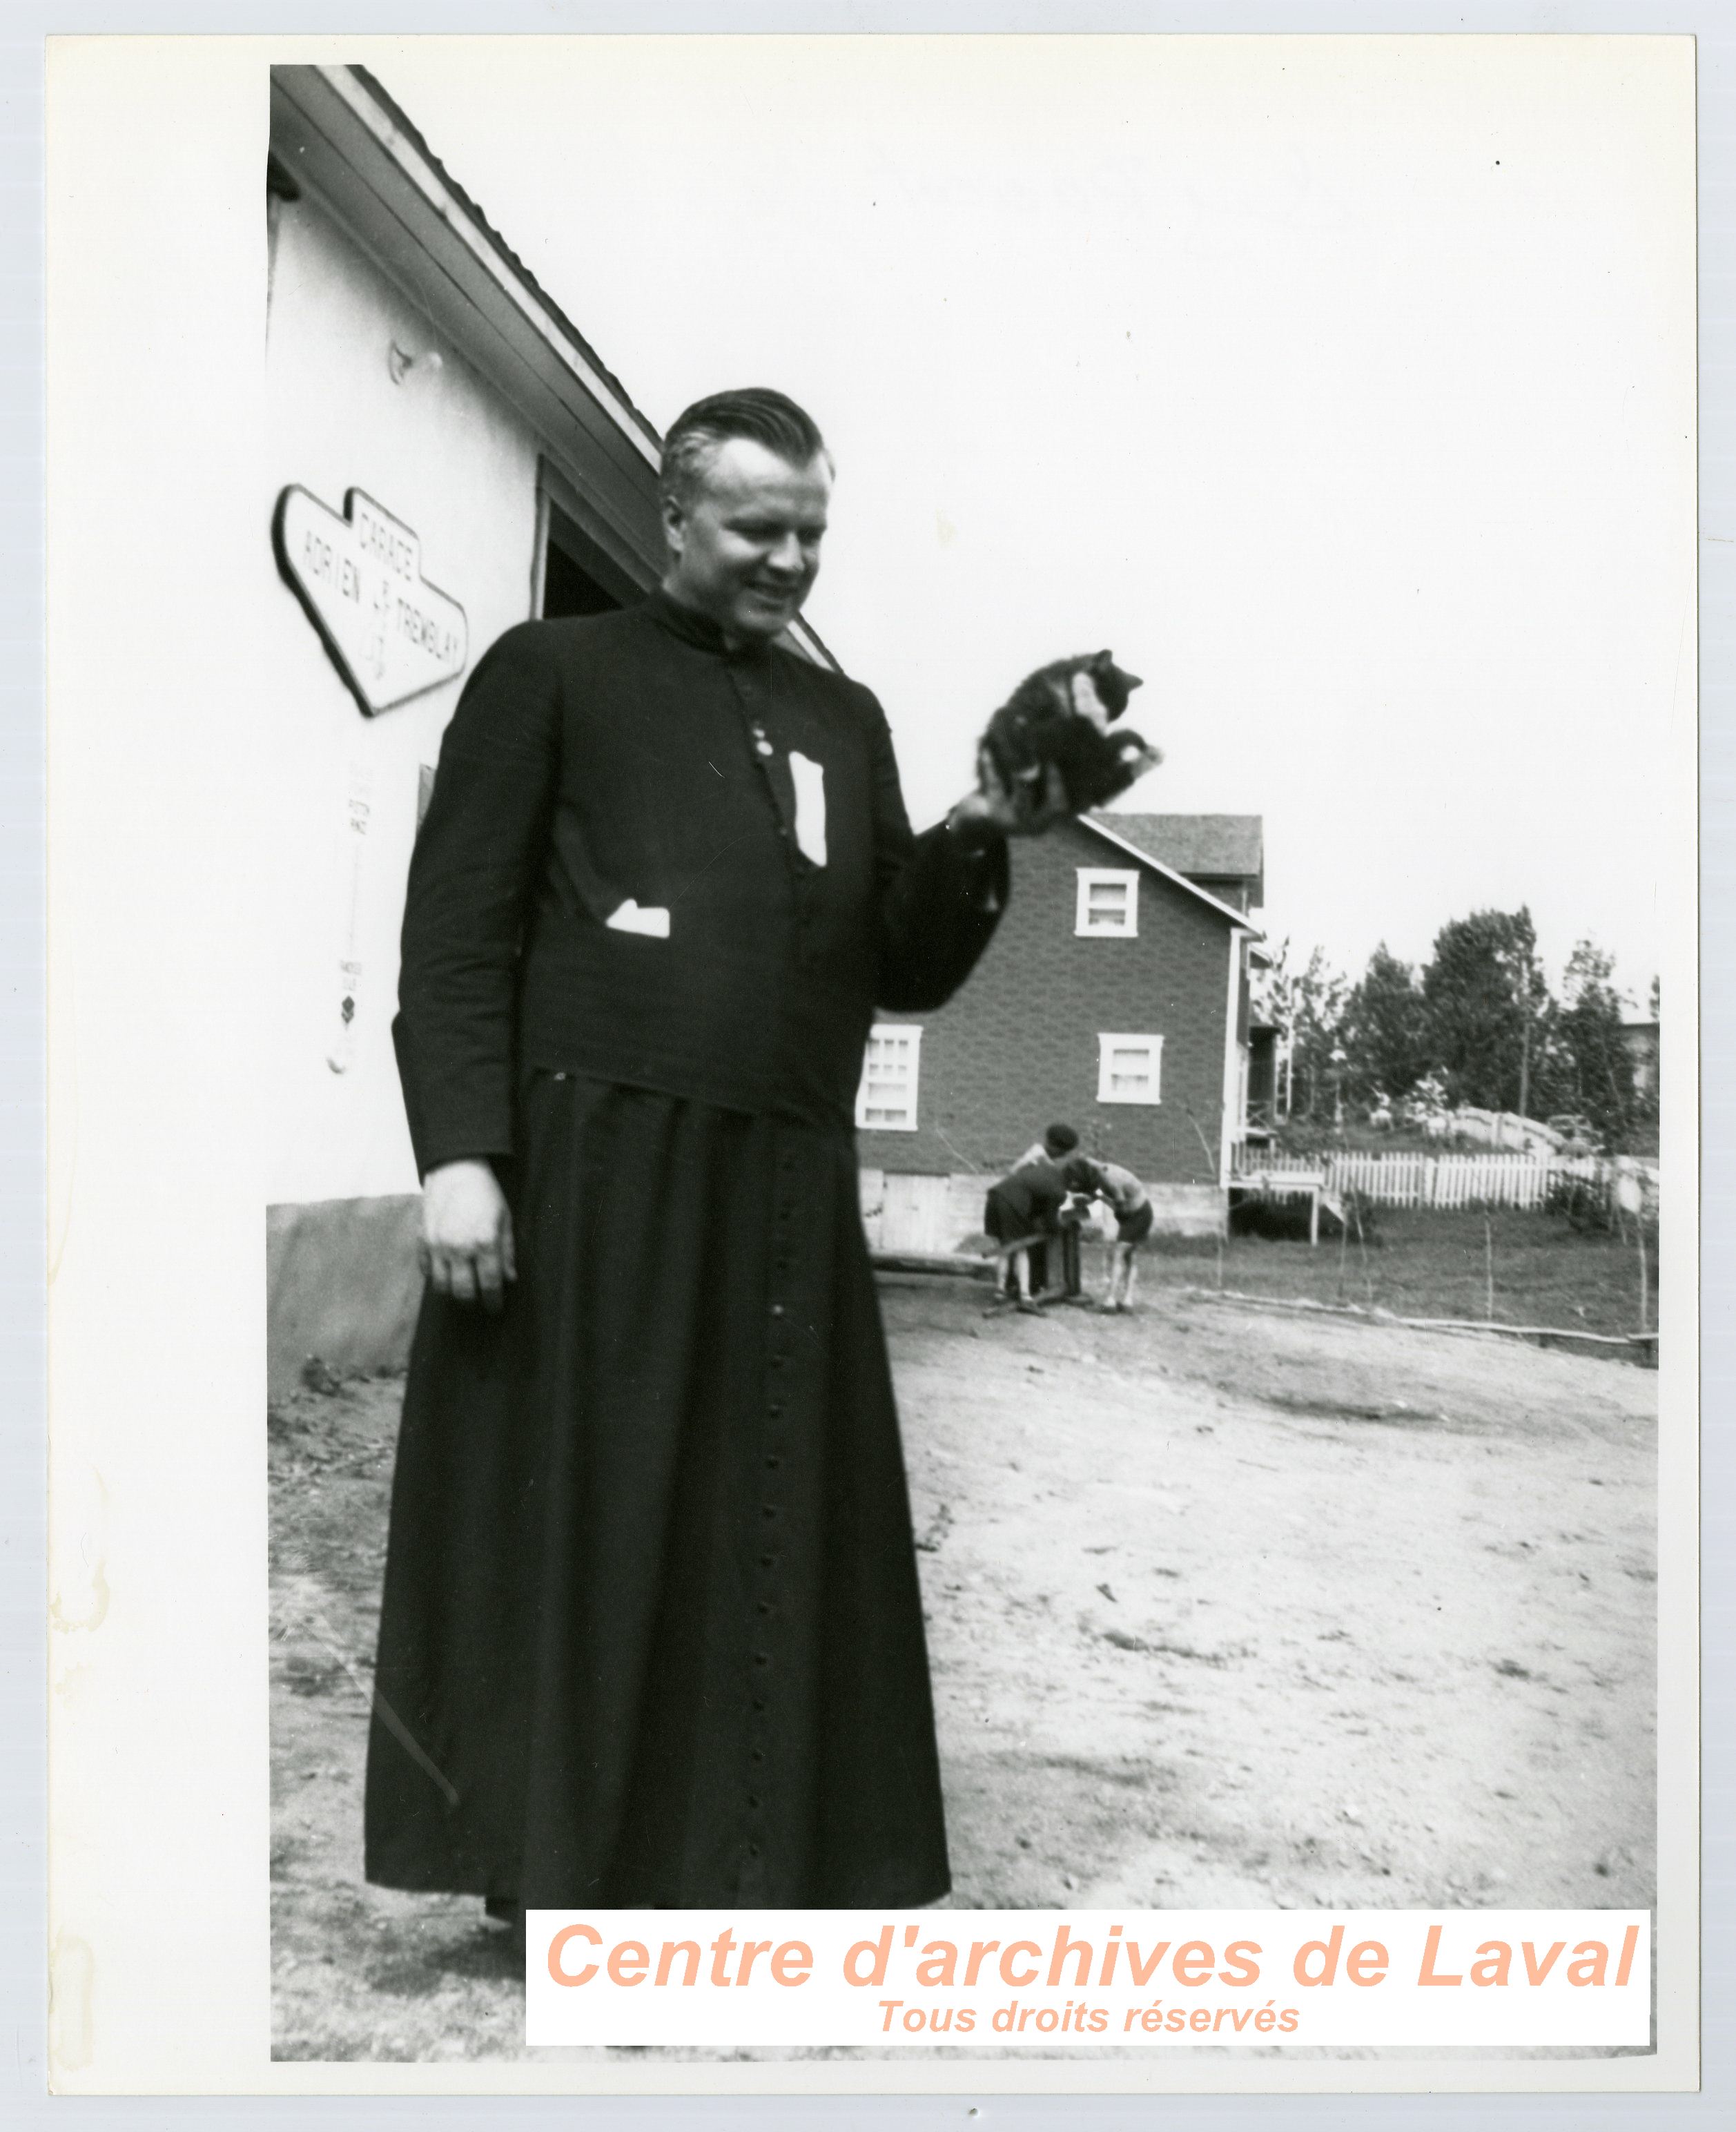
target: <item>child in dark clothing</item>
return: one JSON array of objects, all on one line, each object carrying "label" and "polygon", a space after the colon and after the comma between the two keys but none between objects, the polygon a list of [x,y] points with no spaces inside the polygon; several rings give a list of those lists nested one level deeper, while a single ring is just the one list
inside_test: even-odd
[{"label": "child in dark clothing", "polygon": [[[1049,1163],[1060,1167],[1079,1149],[1078,1131],[1063,1121],[1049,1124],[1040,1138],[1022,1154],[1014,1166],[1015,1173],[1033,1164]],[[1083,1300],[1078,1223],[1063,1223],[1061,1232],[1062,1289],[1061,1300]],[[1046,1242],[1032,1246],[1029,1255],[1030,1280],[1034,1292],[1042,1295],[1048,1288],[1048,1251]]]},{"label": "child in dark clothing", "polygon": [[1059,1214],[1069,1190],[1059,1169],[1047,1158],[1023,1163],[989,1189],[985,1205],[984,1227],[990,1236],[1004,1246],[1019,1245],[1009,1256],[1009,1269],[1015,1284],[1019,1310],[1029,1313],[1038,1308],[1031,1294],[1030,1244],[1036,1238],[1060,1233]]}]

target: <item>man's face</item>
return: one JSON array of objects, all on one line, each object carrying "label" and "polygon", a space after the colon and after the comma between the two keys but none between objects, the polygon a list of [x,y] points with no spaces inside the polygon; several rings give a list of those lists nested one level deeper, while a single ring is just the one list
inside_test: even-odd
[{"label": "man's face", "polygon": [[770,639],[784,630],[798,612],[817,576],[831,485],[825,459],[818,456],[804,466],[795,466],[751,439],[727,439],[688,493],[664,505],[664,524],[672,559],[663,584],[672,597],[709,617],[733,638]]}]

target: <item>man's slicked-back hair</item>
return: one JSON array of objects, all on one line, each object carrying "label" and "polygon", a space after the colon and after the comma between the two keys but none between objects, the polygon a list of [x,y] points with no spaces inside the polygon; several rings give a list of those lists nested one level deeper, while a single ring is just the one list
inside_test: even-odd
[{"label": "man's slicked-back hair", "polygon": [[811,416],[792,399],[770,387],[750,387],[712,394],[692,404],[674,420],[664,441],[659,474],[659,492],[665,499],[685,497],[703,476],[717,450],[732,437],[751,438],[793,465],[804,467],[827,451],[822,435]]}]

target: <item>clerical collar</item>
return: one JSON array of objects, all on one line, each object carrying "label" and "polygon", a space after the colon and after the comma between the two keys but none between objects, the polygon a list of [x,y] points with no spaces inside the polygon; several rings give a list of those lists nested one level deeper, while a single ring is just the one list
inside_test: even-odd
[{"label": "clerical collar", "polygon": [[645,603],[647,612],[660,624],[683,641],[726,659],[745,661],[762,660],[769,655],[770,646],[765,640],[751,638],[733,647],[727,643],[722,628],[712,617],[675,599],[660,584],[652,589]]}]

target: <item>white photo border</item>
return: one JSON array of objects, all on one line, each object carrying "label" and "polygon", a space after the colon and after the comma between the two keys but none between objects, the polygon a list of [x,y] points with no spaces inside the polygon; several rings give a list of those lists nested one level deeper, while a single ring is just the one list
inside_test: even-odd
[{"label": "white photo border", "polygon": [[[40,583],[43,529],[32,484],[21,479],[2,522],[20,653],[0,683],[10,850],[17,856],[0,914],[13,986],[3,1054],[6,1270],[19,1335],[0,1350],[12,1490],[0,1577],[6,1707],[5,1813],[22,1868],[0,1933],[19,2058],[11,2086],[23,2123],[45,2106],[41,1937],[46,1782],[40,1743],[45,1523],[33,1510],[41,1443],[24,1419],[41,1414],[46,1367],[39,1339],[42,1212],[39,1035],[44,1024],[41,885],[40,618],[18,589]],[[285,2094],[345,2096],[344,2122],[403,2115],[387,2095],[449,2097],[417,2113],[492,2123],[506,2092],[542,2115],[563,2107],[554,2098],[585,2091],[597,2120],[640,2126],[754,2122],[959,2124],[971,2106],[1019,2124],[1134,2121],[1132,2093],[1083,2094],[1080,2065],[1018,2066],[1014,2093],[983,2065],[922,2067],[944,2095],[909,2093],[913,2075],[879,2062],[851,2066],[847,2094],[827,2067],[649,2067],[641,2089],[669,2090],[678,2072],[714,2098],[620,2091],[642,2083],[612,2077],[607,2097],[547,2067],[274,2067],[263,2059],[256,2097],[175,2106],[175,2122],[221,2108],[225,2124],[275,2121]],[[1550,12],[1551,31],[1699,36],[1701,286],[1701,540],[1702,1055],[1715,1063],[1736,1031],[1736,892],[1717,856],[1736,840],[1736,302],[1729,293],[1736,192],[1736,34],[1715,12],[1571,4]],[[1211,5],[1098,7],[848,4],[596,7],[508,0],[426,0],[372,10],[376,33],[489,31],[1050,31],[1475,32],[1527,29],[1507,7]],[[1610,2068],[1647,2069],[1649,2060],[1487,2063],[1460,2095],[1395,2093],[1391,2081],[1426,2070],[1393,2062],[1285,2067],[1283,2097],[1201,2080],[1196,2098],[1168,2089],[1164,2115],[1179,2125],[1327,2120],[1305,2098],[1331,2094],[1332,2124],[1434,2125],[1631,2122],[1644,2081],[1613,2090]],[[300,25],[323,32],[311,5],[274,6],[20,7],[0,55],[11,124],[0,146],[13,199],[29,199],[41,151],[25,117],[41,113],[40,33],[233,32],[244,24],[260,37],[257,126],[262,140],[265,67]],[[1702,1288],[1712,1321],[1704,1341],[1700,1476],[1708,1534],[1729,1528],[1735,1459],[1729,1431],[1736,1362],[1719,1307],[1736,1287],[1732,1126],[1714,1085],[1705,1110]],[[31,466],[41,436],[41,380],[29,304],[40,292],[41,221],[14,216],[4,239],[16,361],[0,372],[0,397],[16,465]],[[1702,1576],[1706,1797],[1729,1797],[1733,1784],[1730,1683],[1736,1572],[1710,1547]],[[1705,1963],[1700,1988],[1708,2007],[1728,2005],[1733,1889],[1732,1839],[1708,1818],[1703,1858]],[[1736,2084],[1727,2028],[1707,2024],[1703,2092],[1661,2096],[1644,2106],[1657,2122],[1729,2107]],[[86,2122],[138,2121],[124,2099],[92,2096],[79,2105]],[[1679,1649],[1662,1667],[1666,1696],[1694,1698],[1691,1669]],[[223,1567],[262,1554],[262,1534],[245,1517]],[[1660,1841],[1660,1878],[1694,1870]],[[1438,2086],[1459,2086],[1453,2067],[1427,2068]]]}]

